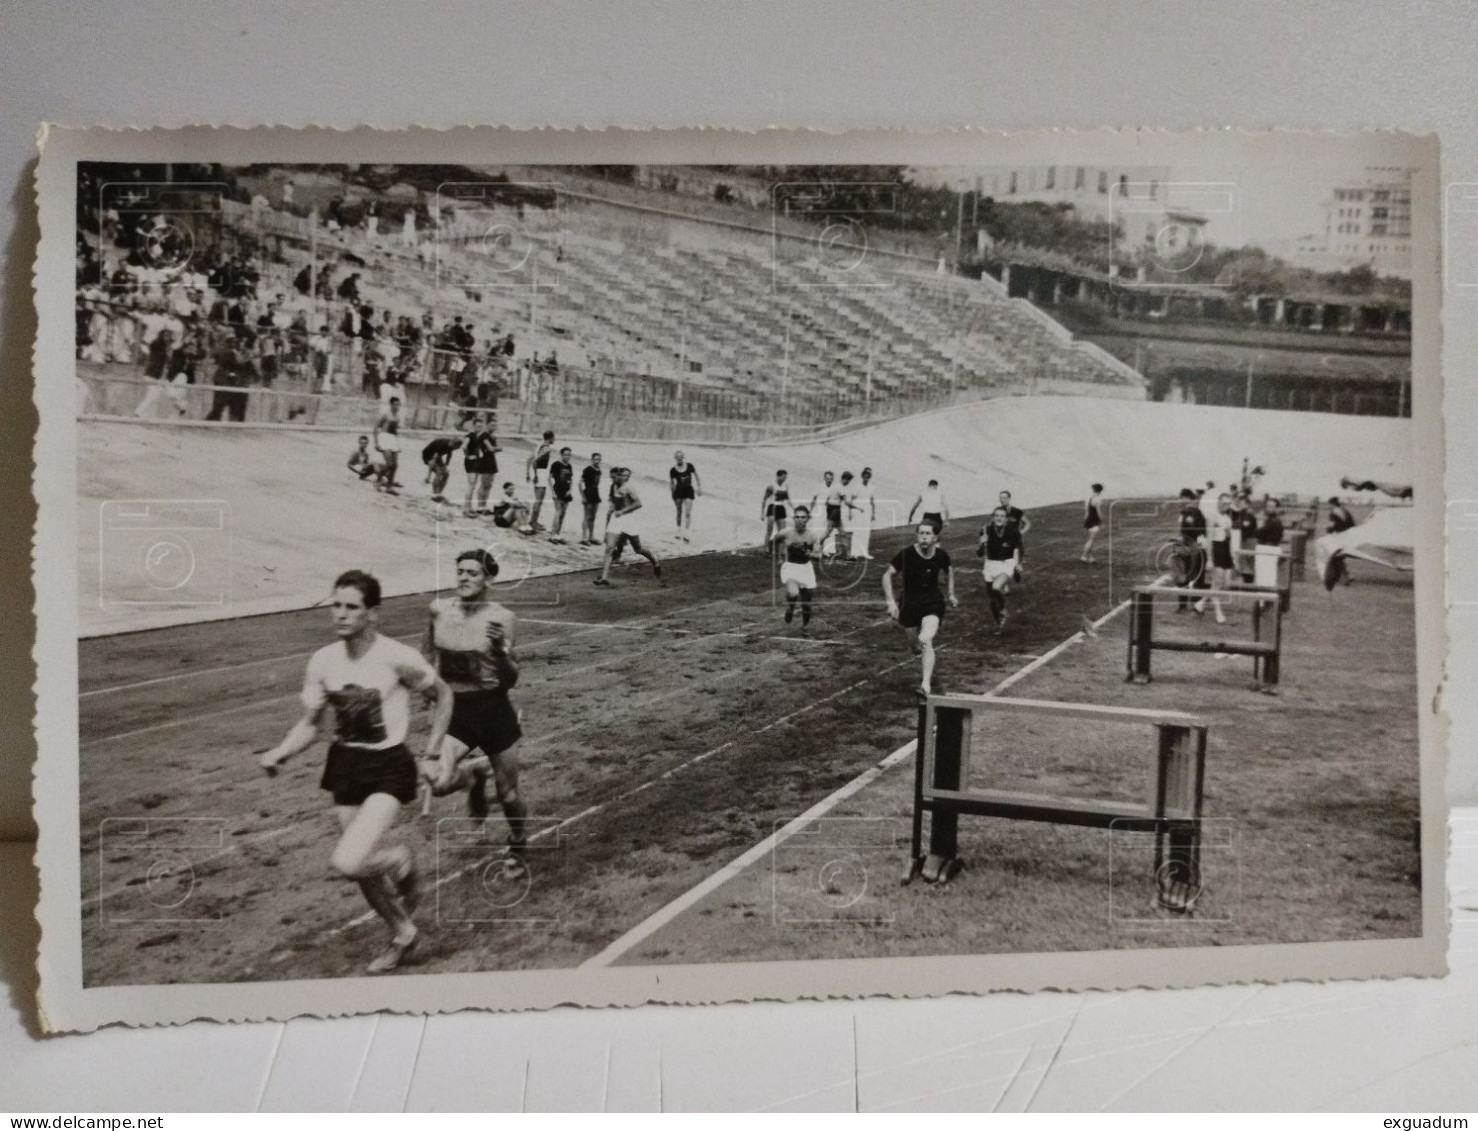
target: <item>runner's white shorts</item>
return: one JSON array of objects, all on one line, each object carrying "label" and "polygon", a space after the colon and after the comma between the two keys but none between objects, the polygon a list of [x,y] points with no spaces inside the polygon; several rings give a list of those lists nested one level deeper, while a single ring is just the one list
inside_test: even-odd
[{"label": "runner's white shorts", "polygon": [[809,562],[801,563],[783,562],[780,569],[780,581],[782,585],[787,585],[793,581],[799,588],[808,589],[815,589],[817,585],[813,565]]},{"label": "runner's white shorts", "polygon": [[612,516],[606,534],[617,535],[626,535],[630,537],[640,537],[641,532],[637,527],[635,516],[631,514],[623,515],[618,514]]},{"label": "runner's white shorts", "polygon": [[984,579],[989,583],[993,583],[997,578],[1004,577],[1010,580],[1015,570],[1015,560],[998,560],[986,559],[983,570]]}]

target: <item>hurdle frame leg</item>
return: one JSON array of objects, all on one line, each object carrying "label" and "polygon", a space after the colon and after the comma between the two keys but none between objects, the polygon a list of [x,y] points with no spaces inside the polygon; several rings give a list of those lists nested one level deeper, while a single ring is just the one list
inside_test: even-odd
[{"label": "hurdle frame leg", "polygon": [[[934,711],[932,756],[929,781],[932,789],[958,791],[962,788],[967,752],[971,737],[971,712],[959,709],[939,709]],[[946,883],[964,867],[958,853],[959,810],[936,799],[930,804],[930,825],[928,851],[920,866],[920,875],[928,883]]]},{"label": "hurdle frame leg", "polygon": [[1191,915],[1202,892],[1201,853],[1206,737],[1206,727],[1167,725],[1158,726],[1159,736],[1155,796],[1152,808],[1156,819],[1155,876],[1155,906],[1175,914]]},{"label": "hurdle frame leg", "polygon": [[1151,661],[1153,637],[1154,595],[1148,592],[1136,589],[1131,595],[1131,613],[1126,678],[1126,682],[1147,683],[1152,682]]}]

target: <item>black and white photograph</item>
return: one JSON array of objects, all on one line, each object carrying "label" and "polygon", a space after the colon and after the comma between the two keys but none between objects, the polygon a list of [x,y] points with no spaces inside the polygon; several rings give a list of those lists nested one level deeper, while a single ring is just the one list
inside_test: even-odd
[{"label": "black and white photograph", "polygon": [[[1439,971],[1445,940],[1439,744],[1429,709],[1440,663],[1440,453],[1427,446],[1438,419],[1435,140],[1397,133],[893,137],[878,146],[708,138],[687,162],[635,135],[594,144],[458,145],[345,135],[330,147],[193,133],[71,139],[43,175],[40,543],[43,762],[43,996],[142,991],[89,1008],[126,1019],[149,1015],[147,992],[220,988],[190,1015],[290,1015],[329,979],[365,986],[362,1008],[413,1007],[441,975],[492,975],[464,1004],[525,1004],[511,979],[538,973],[539,1001],[688,1000],[749,997],[880,991],[932,969],[927,990],[1211,982],[1317,969],[1390,975]],[[917,960],[991,961],[980,976]],[[1010,960],[1046,957],[1046,973],[1014,976]]]}]

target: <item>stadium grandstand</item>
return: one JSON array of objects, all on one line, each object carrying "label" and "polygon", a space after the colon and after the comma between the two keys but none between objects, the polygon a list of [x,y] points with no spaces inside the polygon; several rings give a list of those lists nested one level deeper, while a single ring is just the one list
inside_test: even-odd
[{"label": "stadium grandstand", "polygon": [[[539,417],[588,434],[663,435],[664,421],[676,434],[748,439],[806,433],[1004,395],[1062,393],[1143,399],[1146,386],[1134,370],[994,283],[958,278],[931,255],[903,252],[863,233],[834,242],[825,226],[800,219],[771,226],[765,213],[739,205],[723,218],[668,208],[672,194],[638,187],[616,196],[592,176],[538,169],[539,182],[473,180],[349,187],[312,173],[280,169],[208,170],[200,183],[221,185],[212,199],[183,202],[148,170],[82,195],[103,204],[79,224],[78,352],[83,415],[132,416],[140,409],[170,417],[365,427],[383,381],[401,384],[411,427],[454,426],[472,407],[495,408],[503,420]],[[148,380],[173,380],[173,395],[149,398]]]}]

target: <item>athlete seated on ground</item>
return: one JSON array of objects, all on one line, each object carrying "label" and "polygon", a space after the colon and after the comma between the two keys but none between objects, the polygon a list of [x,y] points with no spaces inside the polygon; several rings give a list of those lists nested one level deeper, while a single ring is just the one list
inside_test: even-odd
[{"label": "athlete seated on ground", "polygon": [[999,505],[993,512],[991,521],[982,528],[977,548],[977,556],[984,558],[983,574],[987,589],[990,613],[999,630],[1003,628],[1008,618],[1006,603],[1011,583],[1018,573],[1020,564],[1020,536],[1018,528],[1011,524],[1007,508]]},{"label": "athlete seated on ground", "polygon": [[259,764],[273,777],[284,760],[313,746],[325,717],[332,710],[335,734],[320,785],[332,795],[342,833],[330,857],[334,870],[357,881],[368,903],[393,930],[389,948],[370,963],[369,973],[384,973],[396,968],[420,938],[412,918],[417,896],[416,869],[411,851],[402,844],[383,844],[402,806],[415,800],[419,784],[415,760],[405,745],[412,711],[411,691],[429,692],[435,700],[427,756],[438,755],[453,715],[453,692],[417,651],[377,630],[380,583],[371,575],[354,569],[339,576],[334,584],[332,612],[336,642],[317,651],[308,662],[302,697],[305,714],[276,747],[262,753]]},{"label": "athlete seated on ground", "polygon": [[462,437],[441,437],[430,441],[422,450],[422,459],[428,470],[425,480],[432,488],[431,497],[434,502],[446,502],[444,491],[450,476],[449,463],[452,455],[461,448],[464,441]]},{"label": "athlete seated on ground", "polygon": [[610,585],[609,574],[613,559],[629,543],[635,552],[650,561],[658,584],[665,587],[662,568],[654,554],[641,544],[641,523],[637,515],[643,505],[635,490],[630,487],[631,469],[622,467],[612,469],[612,513],[606,533],[605,556],[601,576],[593,582],[598,586],[606,587]]},{"label": "athlete seated on ground", "polygon": [[491,585],[500,567],[486,549],[469,549],[457,555],[457,593],[433,600],[421,651],[453,693],[452,711],[439,758],[421,766],[436,797],[466,788],[469,817],[485,821],[490,811],[486,790],[489,769],[509,830],[505,873],[511,878],[525,874],[528,808],[519,791],[519,760],[516,746],[522,735],[520,717],[508,696],[520,676],[514,653],[515,621],[513,613],[492,599]]},{"label": "athlete seated on ground", "polygon": [[803,628],[808,626],[812,612],[811,603],[816,584],[813,562],[820,556],[819,544],[821,540],[816,531],[808,528],[810,513],[808,508],[799,505],[794,511],[794,524],[776,532],[773,539],[777,552],[782,558],[779,575],[781,584],[785,587],[787,605],[783,620],[788,624],[793,622],[796,603],[800,603]]},{"label": "athlete seated on ground", "polygon": [[349,470],[357,475],[359,479],[364,480],[375,474],[377,469],[369,449],[369,437],[361,434],[358,438],[357,447],[352,451],[347,464]]},{"label": "athlete seated on ground", "polygon": [[[889,616],[905,629],[911,648],[921,656],[922,676],[919,691],[925,695],[931,694],[935,663],[934,640],[945,611],[946,600],[950,608],[958,608],[949,553],[937,545],[938,533],[932,522],[924,521],[917,526],[915,543],[896,553],[884,575],[882,584]],[[901,578],[901,601],[895,599],[894,578]],[[939,592],[940,575],[946,578],[947,594]]]},{"label": "athlete seated on ground", "polygon": [[516,528],[525,533],[532,533],[532,528],[529,524],[530,511],[528,505],[516,497],[514,484],[510,481],[505,481],[502,487],[502,496],[492,508],[493,523],[500,528]]},{"label": "athlete seated on ground", "polygon": [[765,541],[766,547],[771,544],[776,529],[784,526],[787,520],[790,501],[790,490],[788,484],[788,472],[782,469],[777,471],[775,482],[767,487],[762,500],[761,517],[765,524]]}]

